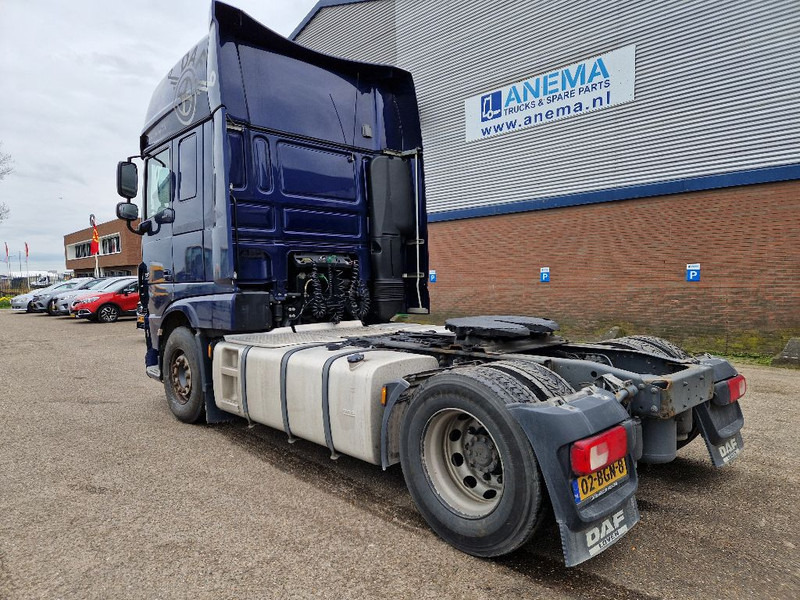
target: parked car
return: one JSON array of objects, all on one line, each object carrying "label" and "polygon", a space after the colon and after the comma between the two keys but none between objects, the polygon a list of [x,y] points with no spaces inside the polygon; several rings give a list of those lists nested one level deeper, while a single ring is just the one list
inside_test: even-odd
[{"label": "parked car", "polygon": [[40,304],[44,304],[44,312],[51,316],[55,316],[57,313],[56,306],[57,298],[64,294],[81,291],[86,289],[92,284],[101,280],[101,278],[85,277],[81,277],[69,281],[76,283],[71,287],[66,287],[59,289],[54,288],[46,292],[37,292],[34,302],[34,308],[38,310]]},{"label": "parked car", "polygon": [[32,300],[35,295],[51,289],[58,284],[53,284],[53,285],[27,293],[18,295],[11,299],[11,307],[12,311],[23,312],[33,312]]},{"label": "parked car", "polygon": [[118,282],[107,290],[95,292],[76,298],[72,303],[70,309],[70,314],[80,318],[108,323],[115,322],[119,316],[126,314],[134,315],[139,301],[138,284],[135,280]]},{"label": "parked car", "polygon": [[57,315],[69,315],[71,302],[80,296],[84,296],[90,291],[106,291],[119,282],[123,281],[134,282],[137,278],[130,276],[118,276],[116,277],[111,277],[95,279],[85,287],[81,289],[75,289],[64,292],[59,292],[57,297],[51,300],[51,304],[55,304],[55,310]]},{"label": "parked car", "polygon": [[31,303],[32,312],[43,312],[47,310],[48,303],[53,296],[59,292],[75,288],[84,283],[85,280],[79,278],[65,281],[51,287],[38,290],[34,293]]}]

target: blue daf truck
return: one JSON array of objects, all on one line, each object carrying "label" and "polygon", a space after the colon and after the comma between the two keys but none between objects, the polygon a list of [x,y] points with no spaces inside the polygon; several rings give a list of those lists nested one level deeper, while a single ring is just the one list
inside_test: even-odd
[{"label": "blue daf truck", "polygon": [[[726,465],[742,451],[740,399],[747,383],[727,361],[709,356],[694,357],[660,338],[633,336],[600,343],[572,343],[558,336],[555,321],[531,316],[487,316],[449,319],[444,326],[391,323],[396,313],[428,314],[428,256],[422,140],[412,76],[399,68],[350,61],[321,54],[286,40],[233,7],[213,2],[209,34],[179,60],[153,93],[137,155],[118,164],[118,216],[143,239],[139,281],[145,316],[147,374],[163,383],[169,408],[183,422],[218,422],[238,417],[284,430],[290,442],[299,437],[327,447],[333,459],[343,453],[386,468],[400,462],[410,494],[423,517],[441,538],[465,552],[486,558],[510,553],[531,539],[546,519],[556,518],[567,566],[575,565],[605,550],[638,523],[636,462],[662,463],[674,460],[678,448],[701,436],[716,467]],[[131,200],[138,195],[139,172],[134,158],[143,162],[142,215]]]}]

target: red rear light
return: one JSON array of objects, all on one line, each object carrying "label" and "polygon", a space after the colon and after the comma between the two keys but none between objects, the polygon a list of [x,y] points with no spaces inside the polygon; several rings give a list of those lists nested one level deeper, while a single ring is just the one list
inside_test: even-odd
[{"label": "red rear light", "polygon": [[746,393],[747,386],[745,378],[741,375],[738,375],[727,381],[729,392],[729,402],[732,403],[736,401]]},{"label": "red rear light", "polygon": [[574,442],[571,448],[571,465],[574,472],[579,475],[586,475],[599,470],[627,455],[627,433],[624,427],[619,425],[597,435]]}]

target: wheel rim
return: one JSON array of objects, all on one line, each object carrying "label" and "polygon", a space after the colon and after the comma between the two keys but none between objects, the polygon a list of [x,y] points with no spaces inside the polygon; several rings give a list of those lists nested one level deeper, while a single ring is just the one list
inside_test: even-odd
[{"label": "wheel rim", "polygon": [[170,380],[177,399],[180,404],[186,404],[189,400],[192,389],[192,369],[186,356],[183,352],[179,352],[174,355],[170,365]]},{"label": "wheel rim", "polygon": [[115,308],[108,306],[106,306],[101,308],[100,312],[100,316],[103,321],[112,321],[115,316]]},{"label": "wheel rim", "polygon": [[504,488],[502,459],[492,436],[481,422],[471,414],[457,409],[447,409],[434,414],[426,425],[423,440],[422,462],[430,483],[438,495],[451,510],[469,518],[482,518],[491,513],[499,504]]}]

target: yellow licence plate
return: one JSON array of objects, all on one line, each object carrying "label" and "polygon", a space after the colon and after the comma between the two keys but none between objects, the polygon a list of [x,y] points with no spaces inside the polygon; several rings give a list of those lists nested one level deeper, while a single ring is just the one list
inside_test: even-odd
[{"label": "yellow licence plate", "polygon": [[608,465],[602,469],[591,474],[579,477],[572,482],[574,498],[576,503],[580,503],[596,495],[600,492],[608,488],[628,475],[625,458],[622,458],[617,461]]}]

